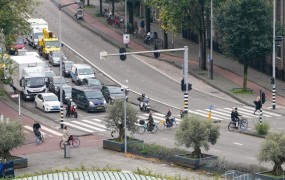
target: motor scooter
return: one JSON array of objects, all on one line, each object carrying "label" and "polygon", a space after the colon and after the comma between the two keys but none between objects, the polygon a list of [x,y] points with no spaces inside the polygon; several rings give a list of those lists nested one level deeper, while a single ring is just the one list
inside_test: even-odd
[{"label": "motor scooter", "polygon": [[140,96],[138,99],[140,101],[139,105],[139,109],[142,111],[149,113],[150,111],[150,105],[149,100],[151,100],[147,97],[146,96],[143,100]]},{"label": "motor scooter", "polygon": [[[73,101],[70,106],[70,107],[67,106],[66,109],[67,110],[66,113],[66,117],[72,117],[77,118],[78,117],[78,113],[76,111],[77,106]],[[69,108],[69,110],[67,109]]]}]

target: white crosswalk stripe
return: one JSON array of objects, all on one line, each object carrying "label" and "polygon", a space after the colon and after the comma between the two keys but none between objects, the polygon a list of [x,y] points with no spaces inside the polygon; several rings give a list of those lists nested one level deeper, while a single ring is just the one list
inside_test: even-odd
[{"label": "white crosswalk stripe", "polygon": [[[98,116],[97,115],[85,117],[79,117],[78,119],[68,122],[64,122],[64,124],[72,128],[79,130],[83,132],[90,133],[103,132],[108,131],[108,130],[105,125],[105,120],[106,114]],[[215,120],[224,121],[229,121],[231,117],[231,112],[233,108],[219,108],[215,109],[211,109],[211,119]],[[253,113],[255,109],[254,107],[244,106],[240,106],[242,107],[238,107],[238,112],[248,119],[259,118],[259,111],[257,111],[255,116]],[[190,115],[191,114],[195,114],[203,117],[208,118],[209,113],[209,109],[201,109],[199,110],[189,110]],[[42,131],[43,135],[51,134],[57,136],[62,136],[62,134],[50,128],[48,128],[44,126],[42,126]],[[155,123],[158,123],[165,119],[165,114],[154,112],[152,114]],[[278,117],[282,115],[276,113],[270,112],[263,110],[263,116],[266,117]],[[138,114],[138,121],[142,119],[145,120],[148,118],[149,114],[148,113]],[[32,127],[28,126],[24,126],[25,129],[29,131],[34,132],[33,131]],[[175,117],[176,121],[178,124],[182,121],[179,117]]]},{"label": "white crosswalk stripe", "polygon": [[[45,126],[41,125],[41,129],[40,130],[42,135],[45,136],[50,135],[48,136],[53,137],[53,135],[58,136],[62,136],[62,133],[56,131],[52,129]],[[28,125],[24,125],[23,127],[27,130],[29,131],[27,132],[33,132],[33,127]]]}]

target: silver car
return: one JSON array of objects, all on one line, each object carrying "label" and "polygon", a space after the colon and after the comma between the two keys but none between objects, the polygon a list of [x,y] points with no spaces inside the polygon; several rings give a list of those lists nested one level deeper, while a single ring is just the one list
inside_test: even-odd
[{"label": "silver car", "polygon": [[51,51],[49,54],[49,62],[54,66],[59,66],[60,64],[60,54],[62,55],[62,59],[63,61],[67,60],[66,56],[62,53],[59,52],[61,51]]}]

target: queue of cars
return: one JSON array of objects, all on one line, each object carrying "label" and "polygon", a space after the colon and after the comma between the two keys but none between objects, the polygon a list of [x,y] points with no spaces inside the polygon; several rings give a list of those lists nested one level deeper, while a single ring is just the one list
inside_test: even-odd
[{"label": "queue of cars", "polygon": [[[105,85],[100,82],[95,76],[95,70],[90,66],[86,64],[77,64],[72,61],[68,60],[65,55],[61,55],[65,57],[62,62],[62,77],[56,75],[55,72],[49,69],[46,69],[46,83],[49,93],[41,93],[36,96],[35,101],[35,106],[40,109],[46,112],[59,111],[60,105],[60,98],[61,86],[62,88],[62,102],[66,105],[71,98],[75,102],[78,107],[88,112],[106,111],[107,103],[112,103],[113,99],[125,98],[125,94],[121,87],[113,85]],[[71,78],[71,81],[77,85],[72,87],[73,86],[68,85],[65,78]],[[48,61],[53,66],[57,63],[50,57]],[[62,78],[62,81],[59,80]],[[52,101],[55,100],[56,102]]]}]

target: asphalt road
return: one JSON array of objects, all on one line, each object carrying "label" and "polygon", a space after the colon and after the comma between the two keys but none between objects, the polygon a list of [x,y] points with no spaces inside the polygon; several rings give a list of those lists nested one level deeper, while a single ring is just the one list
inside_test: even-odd
[{"label": "asphalt road", "polygon": [[[117,53],[118,49],[113,47],[96,35],[77,24],[75,20],[71,19],[62,13],[62,38],[64,42],[77,52],[89,60],[92,65],[96,66],[98,71],[96,75],[99,79],[108,83],[114,83],[100,73],[99,70],[103,71],[120,83],[125,85],[125,80],[128,79],[128,86],[133,90],[137,92],[144,92],[150,97],[171,105],[175,107],[182,107],[183,99],[183,95],[180,89],[180,84],[172,79],[151,68],[145,62],[150,58],[134,56],[128,56],[127,60],[123,62],[117,57],[110,57],[103,61],[99,60],[99,52],[106,51],[113,53]],[[221,137],[216,145],[210,149],[209,153],[217,155],[226,159],[237,163],[258,164],[256,157],[262,139],[241,134],[228,132],[227,127],[227,123],[220,123],[221,129]],[[191,109],[206,109],[210,104],[214,104],[216,108],[220,108],[237,106],[241,106],[240,103],[204,93],[197,90],[191,90],[190,95],[191,102],[189,105]],[[165,130],[154,134],[147,133],[143,135],[139,135],[135,134],[135,137],[143,139],[147,141],[171,147],[175,146],[175,130]],[[50,1],[45,0],[39,10],[40,14],[49,24],[49,29],[54,31],[55,35],[59,34],[58,31],[58,8]],[[86,119],[102,119],[105,113],[95,113],[89,114],[79,109],[79,116],[78,120],[71,119],[65,121],[80,121]],[[40,110],[33,108],[33,102],[24,102],[33,113],[40,114],[47,116],[52,120],[59,121],[59,113],[44,113]],[[85,63],[85,61],[73,53],[64,49],[69,59],[79,63]],[[163,112],[170,108],[162,104],[158,104],[154,103],[155,107]],[[93,134],[99,134],[105,137],[110,137],[108,131],[100,132],[95,131]],[[52,68],[58,73],[58,67]],[[68,77],[69,84],[73,85]],[[264,165],[271,167],[269,164]]]}]

